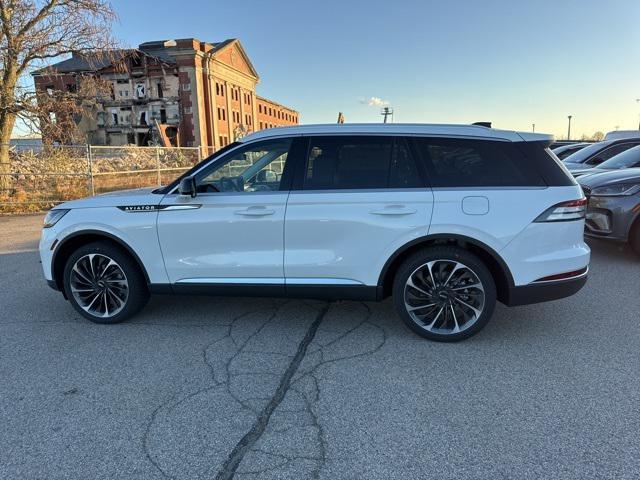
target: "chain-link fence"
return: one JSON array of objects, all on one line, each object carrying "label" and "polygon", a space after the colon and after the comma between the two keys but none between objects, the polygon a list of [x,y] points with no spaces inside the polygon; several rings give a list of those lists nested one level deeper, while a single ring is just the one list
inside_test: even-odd
[{"label": "chain-link fence", "polygon": [[15,213],[45,210],[61,202],[116,190],[165,185],[214,151],[208,147],[141,147],[67,146],[40,146],[10,150],[9,168],[0,169],[0,213]]}]

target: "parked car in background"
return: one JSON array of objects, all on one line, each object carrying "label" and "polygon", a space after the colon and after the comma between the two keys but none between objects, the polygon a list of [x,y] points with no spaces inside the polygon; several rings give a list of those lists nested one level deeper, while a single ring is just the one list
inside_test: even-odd
[{"label": "parked car in background", "polygon": [[640,138],[640,130],[618,130],[614,131],[608,132],[605,136],[603,140],[613,140],[629,138]]},{"label": "parked car in background", "polygon": [[601,173],[612,170],[617,170],[629,168],[640,167],[640,144],[627,150],[594,167],[588,168],[580,168],[574,164],[567,166],[575,178],[587,175]]},{"label": "parked car in background", "polygon": [[591,145],[591,143],[585,143],[578,143],[574,144],[562,145],[552,148],[553,153],[561,160],[563,160],[570,155],[578,151],[587,146]]},{"label": "parked car in background", "polygon": [[207,293],[213,295],[252,295],[371,300],[392,296],[399,315],[414,332],[431,340],[454,341],[471,336],[484,327],[492,315],[496,300],[511,306],[569,297],[586,283],[591,252],[583,240],[586,199],[578,184],[547,148],[553,138],[549,135],[498,130],[479,126],[457,125],[348,124],[340,125],[311,125],[263,130],[247,136],[210,157],[166,187],[113,193],[65,203],[48,212],[39,248],[45,277],[85,318],[98,323],[118,323],[132,316],[144,306],[150,293]]},{"label": "parked car in background", "polygon": [[587,236],[622,242],[628,242],[635,251],[640,255],[640,167],[621,170],[613,170],[591,175],[584,176],[578,179],[588,200],[585,231]]},{"label": "parked car in background", "polygon": [[574,169],[594,167],[622,152],[640,144],[640,138],[631,139],[608,140],[592,144],[583,148],[577,152],[570,155],[563,160],[566,167],[570,170]]}]

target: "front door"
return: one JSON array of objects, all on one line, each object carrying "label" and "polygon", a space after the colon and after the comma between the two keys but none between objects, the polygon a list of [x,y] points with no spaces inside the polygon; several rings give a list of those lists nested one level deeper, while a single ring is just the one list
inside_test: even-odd
[{"label": "front door", "polygon": [[163,199],[158,218],[158,235],[169,279],[174,284],[247,284],[284,285],[283,258],[283,240],[284,218],[289,187],[283,182],[291,139],[273,139],[249,144],[233,150],[196,174],[197,195],[193,198],[170,193]]}]

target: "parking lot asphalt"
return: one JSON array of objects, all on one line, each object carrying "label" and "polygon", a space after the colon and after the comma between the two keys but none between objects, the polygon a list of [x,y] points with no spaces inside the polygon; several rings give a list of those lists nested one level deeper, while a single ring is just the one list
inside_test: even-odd
[{"label": "parking lot asphalt", "polygon": [[508,309],[498,304],[493,320],[480,334],[459,344],[438,344],[421,339],[404,327],[389,300],[379,303],[301,301],[297,300],[156,296],[134,320],[114,326],[94,325],[80,317],[58,293],[45,286],[36,249],[42,216],[0,217],[0,479],[251,479],[266,478],[378,479],[403,478],[472,479],[529,479],[640,478],[640,259],[622,246],[593,241],[590,280],[576,296],[555,302]]}]

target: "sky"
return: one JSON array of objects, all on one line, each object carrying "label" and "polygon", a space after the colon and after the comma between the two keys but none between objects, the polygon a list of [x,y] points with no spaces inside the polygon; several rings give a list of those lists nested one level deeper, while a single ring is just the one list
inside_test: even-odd
[{"label": "sky", "polygon": [[530,131],[534,123],[536,131],[567,137],[567,115],[572,115],[572,138],[600,131],[638,128],[640,113],[640,47],[640,0],[499,0],[314,0],[181,0],[111,0],[120,17],[114,33],[127,47],[151,40],[193,37],[214,43],[227,38],[239,38],[260,76],[258,94],[300,110],[302,123],[334,123],[340,110],[349,122],[380,122],[380,106],[388,105],[394,109],[394,122],[461,123],[490,120],[496,128]]}]

